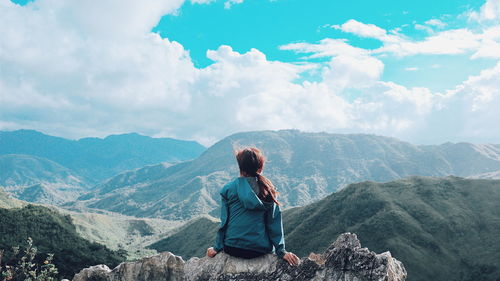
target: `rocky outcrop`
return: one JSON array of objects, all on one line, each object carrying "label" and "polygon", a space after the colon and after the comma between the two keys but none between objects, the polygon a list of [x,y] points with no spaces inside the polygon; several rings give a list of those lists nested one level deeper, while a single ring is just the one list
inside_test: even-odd
[{"label": "rocky outcrop", "polygon": [[196,281],[279,280],[285,281],[292,280],[330,281],[337,280],[361,281],[365,280],[404,281],[407,275],[404,266],[388,252],[377,254],[361,247],[360,243],[355,234],[346,233],[339,236],[335,242],[322,254],[312,254],[308,257],[302,259],[300,265],[295,267],[289,265],[284,261],[271,254],[249,260],[235,258],[221,252],[215,258],[192,258],[186,262],[180,257],[168,252],[164,252],[155,256],[147,257],[135,262],[124,262],[111,271],[106,265],[99,265],[84,269],[73,277],[73,281]]}]

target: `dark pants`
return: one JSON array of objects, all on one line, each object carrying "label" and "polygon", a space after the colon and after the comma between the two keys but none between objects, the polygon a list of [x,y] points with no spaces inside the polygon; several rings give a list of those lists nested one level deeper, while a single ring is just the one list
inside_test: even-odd
[{"label": "dark pants", "polygon": [[263,253],[245,249],[227,246],[224,246],[224,252],[232,256],[246,259],[250,259],[258,257],[266,254],[267,253]]}]

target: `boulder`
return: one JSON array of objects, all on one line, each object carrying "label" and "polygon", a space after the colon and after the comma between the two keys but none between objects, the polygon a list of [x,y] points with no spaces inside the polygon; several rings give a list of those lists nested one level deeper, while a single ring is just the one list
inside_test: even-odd
[{"label": "boulder", "polygon": [[301,259],[300,266],[291,266],[271,253],[254,259],[242,259],[233,257],[221,252],[213,258],[192,258],[186,262],[180,257],[169,252],[165,252],[133,262],[126,262],[122,263],[112,270],[104,265],[93,266],[83,270],[74,276],[73,281],[216,281],[249,281],[253,280],[306,281],[369,281],[402,281],[406,279],[407,273],[402,263],[391,256],[390,252],[378,254],[361,247],[360,242],[355,234],[344,233],[322,254],[312,254],[308,257]]}]

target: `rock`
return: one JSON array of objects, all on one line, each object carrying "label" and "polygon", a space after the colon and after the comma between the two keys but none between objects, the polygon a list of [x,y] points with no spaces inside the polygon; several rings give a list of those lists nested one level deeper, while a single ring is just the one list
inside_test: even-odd
[{"label": "rock", "polygon": [[186,262],[180,257],[169,252],[165,252],[133,262],[123,262],[111,271],[106,265],[93,266],[83,270],[74,276],[73,281],[202,281],[275,280],[286,281],[290,280],[327,281],[363,281],[367,280],[402,281],[406,279],[407,274],[403,264],[391,256],[389,252],[377,254],[362,247],[355,234],[346,233],[339,236],[323,255],[312,254],[308,257],[302,259],[300,265],[296,267],[290,266],[283,260],[274,255],[270,254],[250,260],[235,258],[220,252],[215,258],[192,258]]}]

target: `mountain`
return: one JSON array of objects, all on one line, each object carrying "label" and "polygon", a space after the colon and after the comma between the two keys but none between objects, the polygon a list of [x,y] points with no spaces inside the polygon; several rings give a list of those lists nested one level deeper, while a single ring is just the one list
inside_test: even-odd
[{"label": "mountain", "polygon": [[[123,186],[127,186],[139,184],[150,181],[161,179],[163,173],[166,169],[172,165],[168,163],[159,163],[161,164],[151,165],[138,169],[124,172],[116,176],[111,178],[104,183],[98,190],[98,194],[104,194],[110,191],[121,188]],[[79,200],[86,200],[87,194],[86,196],[82,196]]]},{"label": "mountain", "polygon": [[82,180],[72,171],[53,161],[43,158],[34,156],[17,154],[10,154],[8,155],[0,155],[0,186],[27,186],[36,184],[41,182],[72,186],[82,186],[83,184]]},{"label": "mountain", "polygon": [[179,254],[186,258],[197,256],[200,257],[206,253],[206,249],[213,244],[220,221],[210,216],[204,215],[191,220],[184,225],[175,230],[173,234],[148,246],[148,248],[156,250],[160,252],[165,251],[169,251],[173,253]]},{"label": "mountain", "polygon": [[163,238],[182,225],[183,223],[179,221],[169,221],[160,219],[144,218],[136,218],[108,212],[104,214],[72,212],[62,209],[57,209],[61,213],[70,216],[78,234],[82,237],[90,241],[99,243],[113,250],[125,250],[127,255],[127,259],[134,259],[155,254],[157,251],[145,248],[150,244]]},{"label": "mountain", "polygon": [[[156,217],[170,219],[187,219],[202,214],[216,214],[220,197],[218,193],[222,186],[238,174],[237,165],[233,153],[235,148],[253,145],[262,148],[268,159],[264,172],[274,183],[280,193],[280,201],[287,207],[304,205],[320,199],[350,183],[368,180],[383,182],[412,175],[437,176],[457,175],[464,176],[500,170],[500,145],[479,145],[462,143],[431,146],[418,146],[392,138],[370,135],[354,134],[350,135],[319,133],[306,133],[294,130],[237,133],[219,141],[194,160],[167,167],[158,166],[150,173],[141,169],[108,181],[97,187],[95,191],[80,198],[85,201],[78,204],[92,208],[103,209],[141,217]],[[140,180],[121,180],[124,178],[131,178]]]},{"label": "mountain", "polygon": [[[49,205],[42,206],[54,210],[45,214],[59,213],[63,216],[69,216],[76,230],[77,234],[87,240],[103,245],[112,250],[119,250],[126,251],[126,258],[131,259],[138,258],[156,253],[157,251],[145,248],[150,244],[171,234],[172,231],[183,225],[183,222],[149,218],[137,218],[109,212],[94,213],[84,212],[75,212]],[[38,206],[14,198],[0,189],[0,208],[8,209],[17,208],[21,208],[25,206]],[[11,230],[13,235],[17,230]]]},{"label": "mountain", "polygon": [[77,174],[55,162],[44,158],[34,156],[17,154],[10,154],[6,155],[0,155],[0,187],[11,194],[18,199],[31,202],[57,204],[73,200],[83,193],[87,188],[86,184]]},{"label": "mountain", "polygon": [[500,170],[498,171],[485,173],[469,176],[469,178],[486,179],[500,179]]},{"label": "mountain", "polygon": [[33,130],[18,130],[16,131],[0,131],[0,155],[13,154],[23,154],[46,158],[72,170],[83,177],[87,182],[94,184],[124,171],[162,162],[178,162],[193,159],[206,149],[197,142],[179,140],[168,138],[153,138],[133,133],[109,136],[103,139],[99,138],[84,138],[76,141],[47,135]]},{"label": "mountain", "polygon": [[[389,250],[393,256],[403,263],[408,272],[408,281],[431,280],[461,280],[465,281],[482,280],[496,280],[500,274],[500,188],[500,180],[465,179],[454,177],[441,178],[419,177],[410,177],[386,183],[364,182],[353,184],[313,204],[286,210],[283,215],[287,249],[301,256],[324,251],[337,235],[346,232],[356,233],[365,246],[376,252]],[[207,219],[197,219],[167,238],[155,243],[151,247],[159,251],[172,251],[185,257],[204,255],[206,248],[212,246],[218,223]],[[183,240],[186,226],[190,229],[189,237],[197,237],[203,244],[193,244],[188,240]]]},{"label": "mountain", "polygon": [[8,209],[0,209],[0,250],[5,250],[3,262],[9,261],[12,254],[12,246],[24,246],[27,240],[30,236],[38,250],[38,255],[39,259],[45,258],[49,252],[54,254],[54,263],[58,268],[60,278],[70,278],[77,272],[83,268],[100,263],[108,264],[110,266],[115,266],[125,259],[123,253],[109,250],[105,246],[87,241],[79,236],[69,216],[64,216],[55,211],[45,207],[32,205],[28,205],[22,208]]},{"label": "mountain", "polygon": [[0,208],[6,208],[4,209],[11,208],[18,208],[23,206],[27,204],[24,202],[11,197],[11,196],[0,188]]}]

